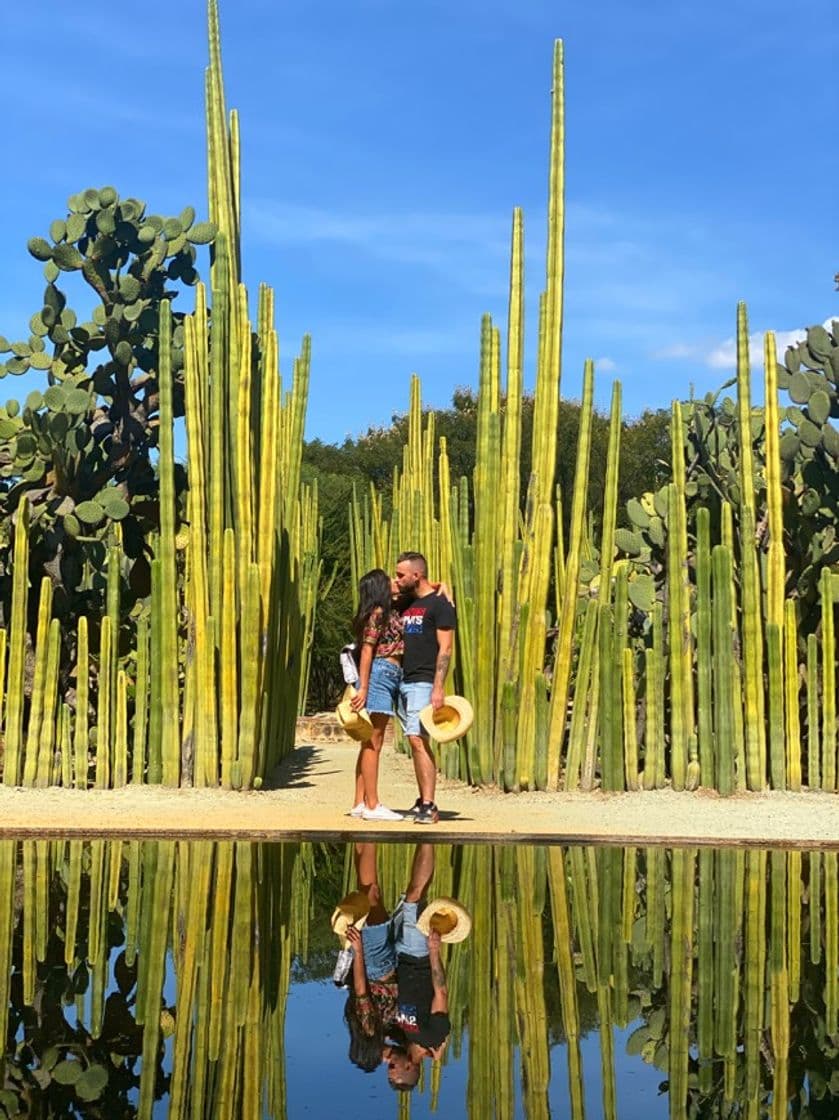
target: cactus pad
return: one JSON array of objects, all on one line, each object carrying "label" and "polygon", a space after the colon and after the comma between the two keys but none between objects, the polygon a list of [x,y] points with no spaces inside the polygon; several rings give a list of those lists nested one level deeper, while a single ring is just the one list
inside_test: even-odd
[{"label": "cactus pad", "polygon": [[206,221],[194,224],[189,231],[188,236],[188,240],[193,244],[209,244],[214,240],[217,231],[213,222]]},{"label": "cactus pad", "polygon": [[43,261],[51,260],[53,249],[45,239],[40,237],[32,237],[27,243],[27,247],[31,255],[37,259]]},{"label": "cactus pad", "polygon": [[105,511],[99,502],[92,500],[88,500],[78,504],[75,511],[79,520],[85,524],[93,526],[98,525],[105,518]]}]

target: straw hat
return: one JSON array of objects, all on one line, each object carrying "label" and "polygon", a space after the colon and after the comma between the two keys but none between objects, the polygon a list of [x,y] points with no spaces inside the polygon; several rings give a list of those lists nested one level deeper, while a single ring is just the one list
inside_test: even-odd
[{"label": "straw hat", "polygon": [[336,709],[337,716],[345,732],[353,739],[360,742],[365,742],[370,739],[374,729],[366,708],[356,712],[351,708],[350,703],[353,697],[357,696],[357,691],[354,686],[348,685]]},{"label": "straw hat", "polygon": [[349,943],[346,935],[348,929],[353,926],[360,930],[366,923],[370,907],[370,901],[365,891],[357,890],[347,895],[339,902],[334,911],[331,920],[332,929],[340,939],[342,948],[346,948]]},{"label": "straw hat", "polygon": [[455,740],[466,734],[473,723],[474,715],[470,702],[462,696],[448,695],[444,698],[443,706],[435,712],[431,704],[420,710],[419,718],[423,726],[432,738],[441,743],[447,743]]},{"label": "straw hat", "polygon": [[455,943],[463,941],[471,931],[472,922],[469,914],[459,902],[450,898],[443,897],[430,901],[416,921],[417,927],[426,937],[433,931],[440,932],[442,942]]}]

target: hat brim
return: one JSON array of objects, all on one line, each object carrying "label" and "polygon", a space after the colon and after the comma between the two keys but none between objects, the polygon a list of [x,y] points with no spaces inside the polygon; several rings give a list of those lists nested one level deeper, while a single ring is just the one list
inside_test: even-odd
[{"label": "hat brim", "polygon": [[369,714],[365,708],[355,712],[350,706],[350,702],[357,694],[357,690],[349,684],[344,692],[343,696],[336,709],[336,715],[345,733],[355,741],[364,742],[369,741],[374,729]]},{"label": "hat brim", "polygon": [[474,720],[474,713],[471,703],[460,695],[446,695],[442,708],[435,712],[432,705],[428,705],[419,712],[420,722],[431,738],[440,743],[448,743],[460,738],[468,732]]},{"label": "hat brim", "polygon": [[417,927],[426,938],[435,928],[439,930],[442,941],[446,943],[459,943],[466,939],[471,931],[472,921],[468,911],[456,900],[444,897],[430,901],[416,921]]},{"label": "hat brim", "polygon": [[339,938],[343,947],[348,944],[347,931],[352,925],[358,929],[363,928],[366,923],[370,908],[370,902],[366,892],[358,890],[350,893],[336,905],[331,918],[331,926],[334,932]]}]

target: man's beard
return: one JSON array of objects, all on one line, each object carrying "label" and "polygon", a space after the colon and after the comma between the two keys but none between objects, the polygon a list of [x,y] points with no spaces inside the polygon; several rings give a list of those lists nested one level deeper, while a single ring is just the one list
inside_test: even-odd
[{"label": "man's beard", "polygon": [[401,613],[416,597],[416,588],[409,591],[400,590],[395,597],[393,601],[393,607],[396,611]]}]

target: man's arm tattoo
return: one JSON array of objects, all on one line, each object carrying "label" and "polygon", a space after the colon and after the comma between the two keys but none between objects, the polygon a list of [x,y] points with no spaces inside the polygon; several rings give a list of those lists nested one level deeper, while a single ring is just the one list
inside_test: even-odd
[{"label": "man's arm tattoo", "polygon": [[436,992],[447,993],[446,976],[440,959],[437,958],[431,961],[431,973],[433,986]]},{"label": "man's arm tattoo", "polygon": [[447,677],[451,656],[448,652],[439,652],[436,660],[435,677],[435,682],[444,685]]}]

